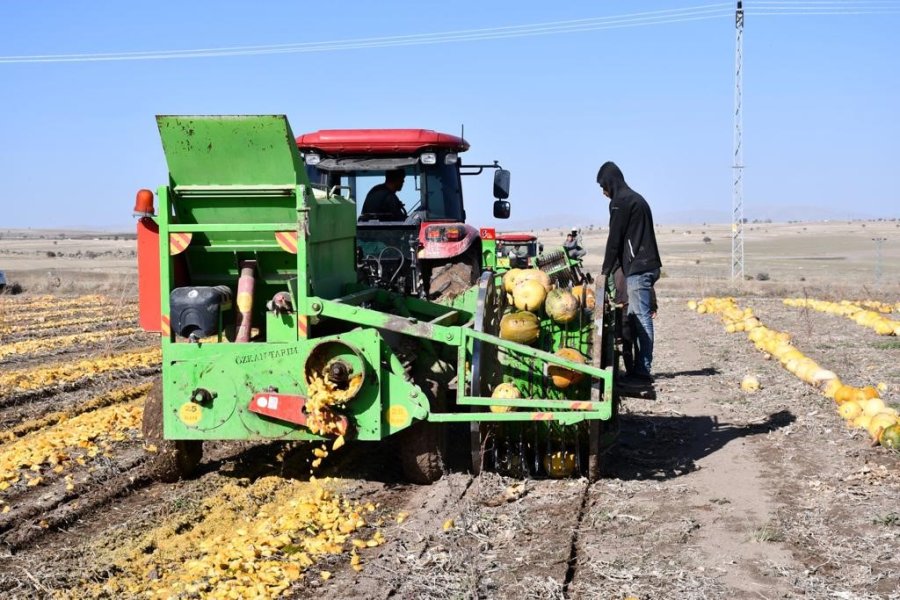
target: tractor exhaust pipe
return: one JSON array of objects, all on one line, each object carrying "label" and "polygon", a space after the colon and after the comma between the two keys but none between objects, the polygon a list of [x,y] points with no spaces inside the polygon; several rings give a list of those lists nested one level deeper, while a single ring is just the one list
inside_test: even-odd
[{"label": "tractor exhaust pipe", "polygon": [[255,284],[255,277],[256,261],[252,260],[240,261],[240,276],[238,281],[236,305],[237,307],[237,327],[235,339],[235,343],[245,343],[250,341],[252,326],[252,319],[253,299]]}]

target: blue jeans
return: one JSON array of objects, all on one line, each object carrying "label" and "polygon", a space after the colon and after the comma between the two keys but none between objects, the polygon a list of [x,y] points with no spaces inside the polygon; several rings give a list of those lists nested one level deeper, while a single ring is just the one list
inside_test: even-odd
[{"label": "blue jeans", "polygon": [[653,352],[654,334],[653,321],[650,316],[651,308],[651,293],[654,283],[660,278],[660,269],[654,270],[627,276],[626,280],[628,299],[628,315],[632,320],[637,346],[637,353],[634,370],[637,375],[650,376]]}]

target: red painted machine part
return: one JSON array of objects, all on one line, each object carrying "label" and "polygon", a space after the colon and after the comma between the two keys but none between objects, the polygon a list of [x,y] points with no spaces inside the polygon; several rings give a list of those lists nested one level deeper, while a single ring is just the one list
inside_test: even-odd
[{"label": "red painted machine part", "polygon": [[139,298],[139,326],[147,332],[161,332],[161,310],[159,236],[158,226],[154,220],[148,217],[141,217],[137,223],[137,251]]},{"label": "red painted machine part", "polygon": [[[273,392],[264,392],[254,394],[248,406],[250,412],[281,421],[303,426],[307,426],[307,415],[305,411],[306,397],[298,395],[284,394]],[[349,421],[347,417],[339,414],[339,431],[346,432],[349,428]]]},{"label": "red painted machine part", "polygon": [[[419,259],[443,259],[450,258],[461,255],[469,249],[476,241],[480,240],[479,231],[470,225],[459,223],[437,222],[423,222],[420,228],[419,237],[421,248]],[[449,242],[429,241],[425,238],[425,229],[430,225],[445,226],[449,227],[454,226],[461,226],[465,228],[466,234],[464,238],[458,241]]]},{"label": "red painted machine part", "polygon": [[327,153],[385,154],[414,153],[427,148],[442,149],[458,152],[463,152],[469,149],[469,144],[462,138],[457,136],[424,129],[346,129],[344,130],[321,130],[301,135],[296,138],[298,146],[301,150],[316,150]]},{"label": "red painted machine part", "polygon": [[302,396],[266,392],[254,394],[248,407],[249,411],[258,414],[282,421],[304,426],[307,424],[307,415],[304,410],[306,398]]},{"label": "red painted machine part", "polygon": [[536,241],[537,237],[531,234],[519,233],[504,233],[495,235],[497,241],[518,243]]}]

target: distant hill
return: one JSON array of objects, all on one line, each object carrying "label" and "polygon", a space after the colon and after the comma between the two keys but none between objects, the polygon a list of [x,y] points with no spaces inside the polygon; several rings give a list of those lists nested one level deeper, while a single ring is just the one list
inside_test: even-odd
[{"label": "distant hill", "polygon": [[[879,215],[853,209],[842,211],[818,207],[813,205],[781,205],[773,204],[757,205],[745,203],[744,215],[748,221],[759,220],[769,220],[773,222],[810,221],[870,220],[880,218],[896,218],[896,215]],[[591,219],[587,219],[583,216],[564,214],[552,214],[534,218],[511,218],[507,227],[504,223],[503,229],[542,230],[548,228],[568,228],[573,226],[584,227],[591,224],[605,228],[608,224],[607,216],[599,213]],[[703,223],[726,224],[731,221],[731,210],[718,210],[698,208],[654,212],[654,219],[657,224],[696,224]]]}]

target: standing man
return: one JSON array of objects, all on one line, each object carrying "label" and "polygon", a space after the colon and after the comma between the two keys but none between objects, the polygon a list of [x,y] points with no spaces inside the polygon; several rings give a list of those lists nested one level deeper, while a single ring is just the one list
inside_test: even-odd
[{"label": "standing man", "polygon": [[661,262],[657,246],[651,210],[644,198],[628,186],[621,171],[614,162],[605,162],[597,173],[597,181],[604,193],[610,200],[610,227],[601,271],[604,277],[609,276],[620,265],[626,277],[628,300],[628,314],[632,316],[636,330],[637,354],[633,371],[626,378],[626,383],[652,384],[651,369],[653,352],[654,334],[651,305],[654,285],[660,275]]}]

